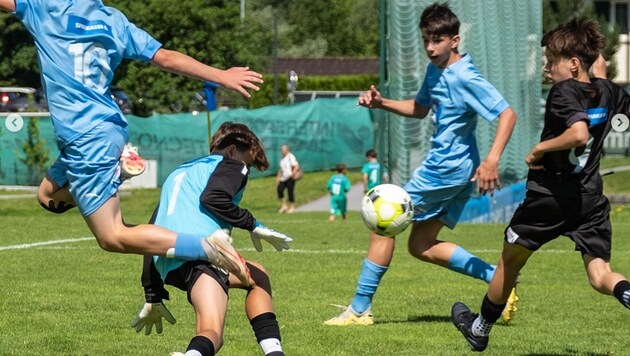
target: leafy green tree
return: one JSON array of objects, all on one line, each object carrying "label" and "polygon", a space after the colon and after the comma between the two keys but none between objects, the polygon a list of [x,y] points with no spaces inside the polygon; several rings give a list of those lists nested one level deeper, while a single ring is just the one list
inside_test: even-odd
[{"label": "leafy green tree", "polygon": [[39,118],[30,118],[28,122],[28,134],[27,139],[23,142],[22,147],[25,157],[19,159],[21,162],[27,165],[29,173],[29,184],[34,185],[38,185],[45,173],[50,159],[50,152],[46,146],[45,140],[41,139],[38,122]]}]

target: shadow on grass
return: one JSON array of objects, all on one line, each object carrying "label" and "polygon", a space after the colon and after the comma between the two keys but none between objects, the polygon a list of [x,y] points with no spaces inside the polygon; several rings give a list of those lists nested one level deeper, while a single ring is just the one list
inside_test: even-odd
[{"label": "shadow on grass", "polygon": [[435,322],[444,323],[450,323],[451,321],[449,316],[433,315],[420,315],[418,316],[410,316],[405,320],[385,319],[376,321],[377,324],[386,324],[407,323],[411,323],[426,322],[431,323]]}]

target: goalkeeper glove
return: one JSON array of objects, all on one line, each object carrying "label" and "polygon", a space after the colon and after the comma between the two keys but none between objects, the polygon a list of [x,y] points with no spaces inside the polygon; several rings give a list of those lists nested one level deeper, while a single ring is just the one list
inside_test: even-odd
[{"label": "goalkeeper glove", "polygon": [[145,327],[145,335],[149,335],[151,332],[154,325],[157,333],[161,334],[163,329],[162,318],[166,319],[171,324],[175,324],[176,320],[163,303],[159,302],[160,303],[145,303],[142,309],[138,313],[135,319],[131,322],[131,326],[136,332],[140,332]]},{"label": "goalkeeper glove", "polygon": [[257,251],[260,252],[263,250],[262,245],[260,240],[265,240],[270,244],[278,251],[286,250],[290,248],[289,244],[293,239],[284,234],[280,233],[269,228],[257,221],[256,221],[255,225],[254,230],[250,232],[252,243]]}]

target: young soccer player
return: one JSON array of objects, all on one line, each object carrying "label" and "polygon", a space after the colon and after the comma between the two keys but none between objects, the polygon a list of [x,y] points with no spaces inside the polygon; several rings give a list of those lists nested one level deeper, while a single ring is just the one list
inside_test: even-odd
[{"label": "young soccer player", "polygon": [[205,65],[184,54],[162,48],[162,44],[127,20],[121,12],[105,5],[99,0],[72,1],[62,0],[0,0],[0,9],[13,12],[34,36],[42,74],[42,83],[46,93],[60,154],[39,186],[38,199],[43,207],[55,213],[62,213],[77,205],[101,248],[111,252],[158,255],[193,260],[204,259],[209,260],[233,272],[246,284],[249,280],[247,267],[232,246],[229,236],[219,233],[204,240],[196,236],[171,231],[152,225],[125,226],[122,219],[117,192],[122,181],[120,159],[129,136],[126,119],[109,93],[114,71],[123,59],[149,61],[164,70],[204,81],[212,81],[249,97],[248,89],[258,90],[257,83],[262,83],[261,75],[243,66],[222,70]]},{"label": "young soccer player", "polygon": [[[152,220],[156,225],[197,235],[236,227],[250,231],[253,244],[258,251],[262,251],[261,239],[265,239],[279,251],[288,249],[291,238],[267,228],[255,219],[249,211],[238,206],[248,182],[249,170],[251,165],[262,171],[268,168],[269,164],[261,142],[245,125],[227,122],[220,126],[213,138],[210,155],[185,163],[176,169],[165,181],[158,206]],[[197,324],[196,335],[190,342],[185,355],[213,355],[222,347],[222,336],[228,297],[227,292],[229,287],[248,289],[246,311],[255,334],[265,355],[279,356],[283,354],[280,342],[280,331],[273,310],[269,277],[261,265],[247,261],[255,286],[245,285],[208,261],[187,261],[156,256],[145,258],[142,282],[145,289],[146,303],[132,323],[137,332],[145,328],[148,335],[153,325],[161,332],[161,318],[174,323],[174,318],[161,302],[163,298],[168,299],[168,294],[163,288],[163,284],[157,274],[167,283],[187,292],[189,301],[195,309]]]},{"label": "young soccer player", "polygon": [[346,164],[337,164],[336,169],[336,173],[327,181],[327,190],[331,193],[330,207],[331,205],[329,221],[333,222],[337,216],[341,216],[344,221],[346,219],[347,207],[347,200],[346,193],[350,190],[351,186],[349,179],[346,176]]},{"label": "young soccer player", "polygon": [[[417,258],[489,283],[496,268],[453,243],[436,239],[442,227],[454,228],[473,189],[473,182],[477,182],[480,193],[493,193],[494,189],[499,187],[498,163],[516,122],[516,115],[496,89],[479,73],[468,54],[458,52],[460,21],[446,4],[435,3],[424,10],[420,19],[420,29],[426,52],[430,60],[424,81],[415,99],[403,100],[385,99],[373,86],[359,98],[358,104],[372,109],[379,108],[402,116],[419,119],[424,118],[431,109],[435,116],[436,129],[431,141],[431,147],[423,164],[414,173],[412,178],[404,187],[411,197],[414,205],[413,223],[408,244],[409,252]],[[371,307],[372,299],[383,276],[390,265],[395,245],[395,239],[372,233],[367,254],[362,266],[355,295],[350,305],[339,315],[324,323],[328,325],[373,325]],[[477,114],[489,121],[499,118],[494,141],[485,159],[480,162],[475,136],[476,118]],[[506,310],[505,321],[509,321],[516,308],[511,304]],[[511,301],[517,301],[514,294]]]},{"label": "young soccer player", "polygon": [[382,171],[382,167],[378,161],[377,152],[373,149],[371,149],[366,152],[366,157],[368,161],[363,165],[361,171],[362,175],[362,179],[364,187],[364,192],[366,193],[374,187],[383,183],[383,179],[385,175]]},{"label": "young soccer player", "polygon": [[[458,302],[453,305],[451,319],[474,351],[483,351],[487,346],[491,328],[500,315],[520,271],[534,252],[562,234],[574,241],[576,250],[580,251],[591,286],[600,293],[615,296],[624,307],[630,308],[630,284],[624,276],[611,270],[611,224],[609,219],[610,205],[603,193],[602,179],[599,173],[600,159],[604,140],[611,128],[611,120],[617,114],[628,114],[630,98],[625,91],[605,78],[605,64],[600,54],[606,41],[596,21],[585,18],[577,18],[559,26],[544,35],[541,42],[547,59],[545,72],[554,84],[549,94],[546,106],[541,142],[535,145],[525,159],[529,169],[526,198],[516,211],[505,232],[505,238],[499,264],[481,305],[481,315],[473,314],[465,304]],[[589,78],[588,71],[594,62],[603,67],[594,69],[593,74],[601,78]]]}]

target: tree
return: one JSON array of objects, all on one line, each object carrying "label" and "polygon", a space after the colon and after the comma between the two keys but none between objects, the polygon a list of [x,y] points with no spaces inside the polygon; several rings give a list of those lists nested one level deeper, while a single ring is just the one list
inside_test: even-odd
[{"label": "tree", "polygon": [[50,160],[50,153],[46,146],[45,141],[40,136],[38,121],[38,118],[30,118],[28,124],[28,134],[27,138],[23,143],[22,147],[26,157],[20,158],[21,162],[27,165],[29,174],[29,184],[33,185],[37,185],[44,176]]}]

